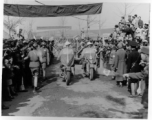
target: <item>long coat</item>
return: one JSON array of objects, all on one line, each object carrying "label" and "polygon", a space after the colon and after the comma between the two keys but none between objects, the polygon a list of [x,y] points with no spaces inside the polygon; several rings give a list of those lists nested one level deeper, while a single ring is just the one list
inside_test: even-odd
[{"label": "long coat", "polygon": [[126,51],[124,49],[121,49],[117,50],[117,51],[115,55],[114,66],[114,67],[116,70],[116,72],[120,75],[116,76],[116,80],[119,81],[123,81],[123,77],[122,76],[125,72],[126,74]]}]

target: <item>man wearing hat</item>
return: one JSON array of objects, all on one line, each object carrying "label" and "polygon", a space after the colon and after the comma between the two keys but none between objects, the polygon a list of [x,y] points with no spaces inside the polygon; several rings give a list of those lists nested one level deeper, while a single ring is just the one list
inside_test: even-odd
[{"label": "man wearing hat", "polygon": [[[127,73],[134,72],[140,72],[142,68],[139,64],[141,59],[141,57],[137,49],[138,49],[138,44],[134,41],[130,41],[129,43],[131,47],[131,51],[129,55],[128,54],[127,65]],[[135,79],[130,79],[128,82],[128,91],[131,93],[130,97],[135,96],[137,89],[137,85],[138,81]]]},{"label": "man wearing hat", "polygon": [[[65,66],[70,66],[71,68],[71,70],[74,76],[75,73],[74,68],[74,51],[71,47],[71,43],[68,41],[66,41],[64,45],[65,47],[61,50],[59,54],[58,59],[59,60],[61,61],[61,69],[63,65],[64,66],[67,67]],[[62,69],[61,70],[63,73]],[[61,75],[62,77],[62,72]],[[69,86],[69,83],[68,84]]]},{"label": "man wearing hat", "polygon": [[144,82],[140,84],[142,87],[141,86],[142,90],[141,88],[142,99],[141,103],[142,103],[144,108],[147,109],[148,107],[148,88],[149,84],[148,86],[149,82],[149,47],[142,47],[141,50],[141,59],[142,59],[140,63],[140,66],[141,64],[144,68],[142,71],[138,72],[124,74],[123,76],[124,78],[128,77],[126,78],[138,79],[136,80],[142,79],[143,81],[141,82]]},{"label": "man wearing hat", "polygon": [[29,66],[31,70],[33,78],[33,87],[34,85],[33,93],[36,93],[37,92],[38,82],[38,78],[40,66],[40,62],[42,62],[42,58],[39,54],[37,48],[38,47],[37,43],[34,43],[33,46],[33,50],[30,51],[27,57],[23,58],[25,59],[23,60],[30,59],[30,63]]},{"label": "man wearing hat", "polygon": [[44,42],[41,43],[41,48],[39,49],[42,56],[42,60],[41,64],[43,75],[43,80],[47,79],[46,78],[46,74],[45,70],[47,65],[49,65],[50,60],[49,53],[48,49],[46,47],[46,43]]},{"label": "man wearing hat", "polygon": [[90,59],[91,57],[95,59],[93,59],[96,63],[96,49],[91,45],[94,45],[90,42],[88,42],[87,45],[88,47],[83,50],[81,55],[80,58],[80,59],[84,58],[85,60],[84,65],[83,63],[82,68],[84,71],[84,76],[86,76],[86,69],[88,69],[88,65],[87,64],[86,59]]}]

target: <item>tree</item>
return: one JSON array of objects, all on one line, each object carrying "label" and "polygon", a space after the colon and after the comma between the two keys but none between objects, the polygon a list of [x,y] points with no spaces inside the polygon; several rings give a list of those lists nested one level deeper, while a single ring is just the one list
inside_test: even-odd
[{"label": "tree", "polygon": [[128,15],[129,15],[134,12],[134,10],[141,4],[137,4],[133,5],[132,3],[121,3],[121,6],[120,4],[121,8],[120,10],[120,7],[117,7],[116,7],[119,13],[119,15],[126,17]]},{"label": "tree", "polygon": [[[61,17],[59,23],[60,21],[60,25],[63,27],[64,27],[67,22],[67,21],[66,17]],[[61,37],[64,38],[65,36],[65,29],[63,28],[59,31],[61,32]]]},{"label": "tree", "polygon": [[33,37],[33,26],[34,20],[32,18],[29,22],[29,27],[27,31],[27,35],[28,39],[32,39]]},{"label": "tree", "polygon": [[24,18],[19,18],[21,17],[17,18],[10,18],[10,16],[5,16],[4,20],[5,19],[4,21],[4,25],[8,30],[10,38],[12,38],[12,37],[11,33],[14,32],[15,34],[16,30],[15,30],[18,25],[21,25],[24,20]]}]

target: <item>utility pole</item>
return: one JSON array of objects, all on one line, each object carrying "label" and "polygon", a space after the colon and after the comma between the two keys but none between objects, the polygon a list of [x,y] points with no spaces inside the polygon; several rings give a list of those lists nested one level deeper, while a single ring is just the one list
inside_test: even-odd
[{"label": "utility pole", "polygon": [[101,25],[100,14],[99,15],[99,34],[98,32],[99,36],[100,37]]},{"label": "utility pole", "polygon": [[88,32],[88,31],[90,27],[89,19],[89,15],[87,15],[87,37],[89,37]]}]

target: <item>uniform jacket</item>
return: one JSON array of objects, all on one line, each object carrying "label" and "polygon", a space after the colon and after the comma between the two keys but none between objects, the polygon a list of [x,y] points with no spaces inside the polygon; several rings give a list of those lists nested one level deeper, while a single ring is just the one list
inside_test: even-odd
[{"label": "uniform jacket", "polygon": [[40,48],[42,56],[42,63],[49,63],[50,60],[49,55],[49,50],[46,48]]},{"label": "uniform jacket", "polygon": [[88,60],[92,59],[95,63],[96,59],[96,50],[93,46],[92,48],[85,48],[82,52],[81,57],[86,59],[90,59]]},{"label": "uniform jacket", "polygon": [[66,48],[68,47],[64,48],[60,51],[58,58],[58,60],[60,60],[62,65],[69,66],[73,65],[74,61],[74,50],[71,48]]},{"label": "uniform jacket", "polygon": [[30,60],[29,68],[30,67],[39,67],[40,65],[40,58],[39,54],[37,50],[33,50],[29,52],[28,57]]}]

